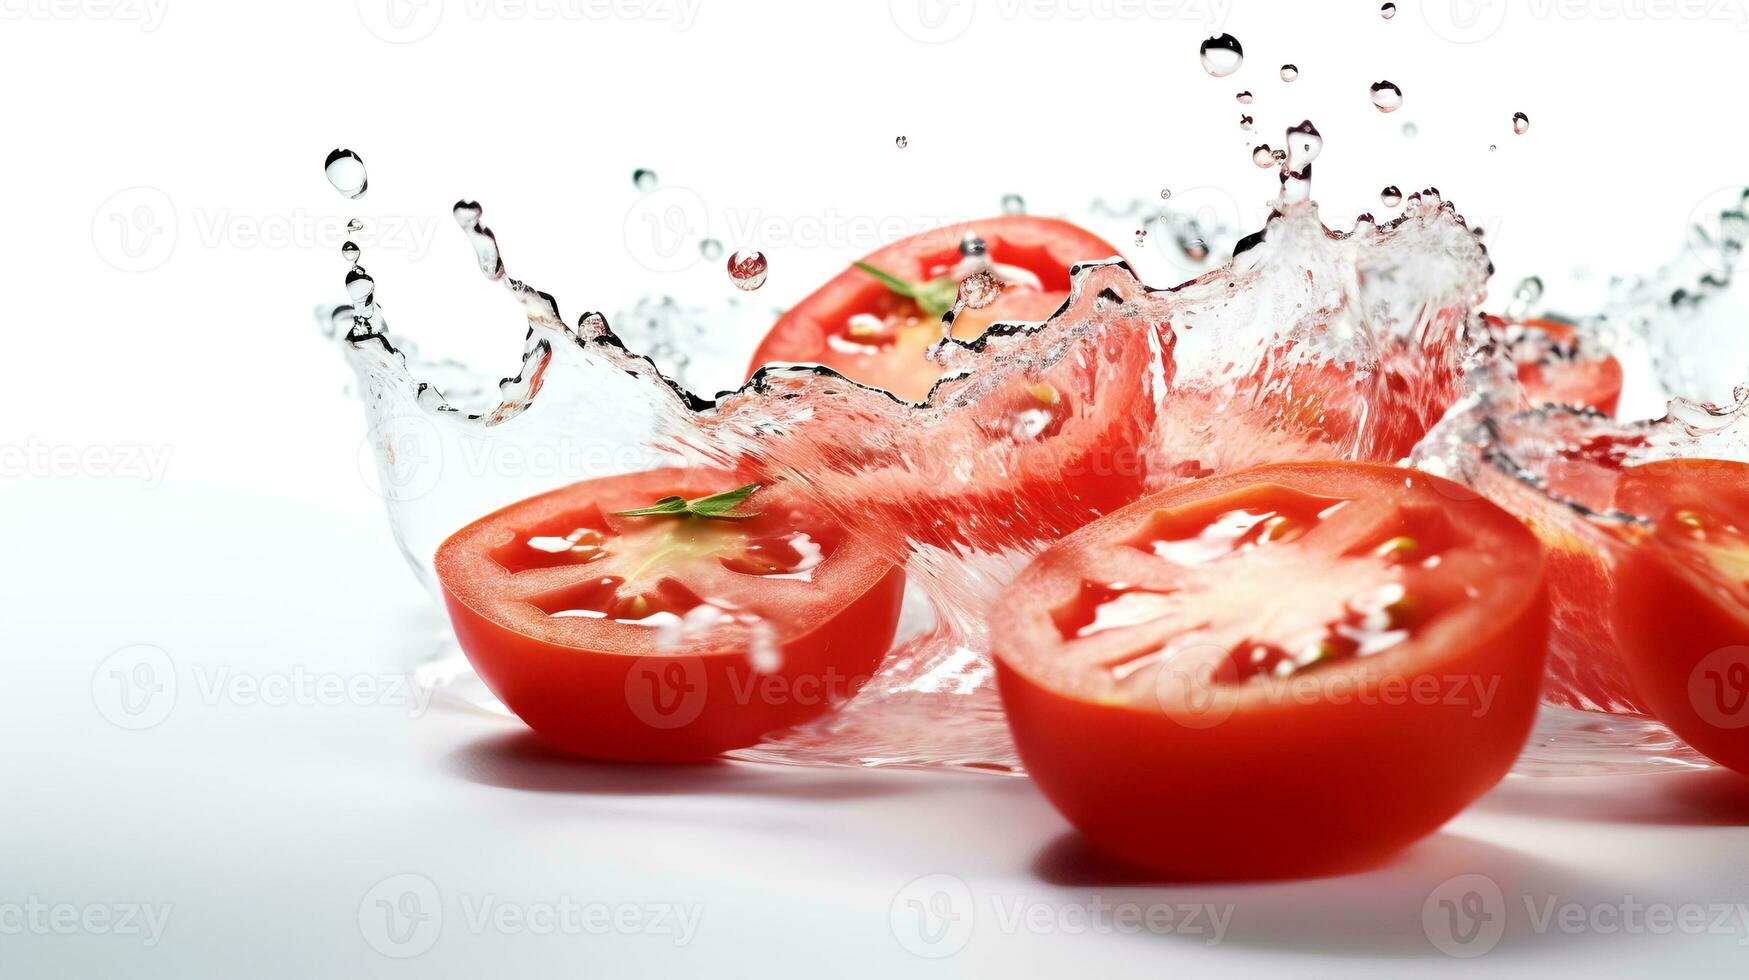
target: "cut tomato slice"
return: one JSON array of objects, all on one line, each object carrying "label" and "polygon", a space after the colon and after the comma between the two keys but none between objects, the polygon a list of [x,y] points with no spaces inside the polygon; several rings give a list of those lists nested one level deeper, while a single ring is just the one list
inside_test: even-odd
[{"label": "cut tomato slice", "polygon": [[1592,409],[1608,415],[1614,415],[1622,391],[1623,377],[1621,365],[1614,356],[1588,357],[1578,347],[1578,334],[1573,325],[1559,320],[1534,318],[1511,324],[1497,317],[1486,316],[1489,326],[1506,339],[1519,355],[1517,375],[1532,405],[1552,403]]},{"label": "cut tomato slice", "polygon": [[[1042,321],[1054,313],[1069,293],[1069,269],[1075,262],[1104,260],[1119,254],[1109,243],[1070,222],[1013,214],[934,229],[883,247],[832,279],[785,313],[759,345],[748,371],[772,362],[822,363],[856,382],[881,387],[906,400],[922,401],[943,372],[924,353],[942,337],[942,313],[957,292],[957,280],[977,268],[989,270],[1003,288],[991,305],[962,310],[953,323],[952,335],[969,341],[995,321]],[[930,287],[922,298],[897,292],[881,275],[909,284]],[[983,244],[983,259],[963,253],[967,236]]]},{"label": "cut tomato slice", "polygon": [[736,477],[719,470],[663,469],[586,481],[522,501],[470,524],[444,542],[434,560],[457,637],[477,672],[496,695],[543,738],[565,751],[601,759],[656,761],[693,759],[752,744],[763,735],[819,715],[852,695],[879,664],[895,633],[904,573],[782,487],[762,488],[718,518],[684,514],[625,515],[620,512],[722,493],[736,487]]},{"label": "cut tomato slice", "polygon": [[1749,775],[1749,464],[1713,459],[1674,459],[1625,469],[1616,497],[1617,507],[1650,522],[1624,532],[1629,544],[1618,560],[1615,582],[1618,636],[1637,694],[1657,718],[1698,751],[1725,766]]},{"label": "cut tomato slice", "polygon": [[1454,483],[1383,465],[1329,462],[1273,465],[1185,484],[1142,499],[1070,535],[1035,558],[998,602],[990,618],[1000,689],[1021,757],[1040,789],[1094,845],[1127,862],[1186,879],[1291,876],[1351,869],[1388,854],[1433,830],[1503,776],[1527,737],[1536,710],[1547,630],[1541,545],[1511,515]]}]

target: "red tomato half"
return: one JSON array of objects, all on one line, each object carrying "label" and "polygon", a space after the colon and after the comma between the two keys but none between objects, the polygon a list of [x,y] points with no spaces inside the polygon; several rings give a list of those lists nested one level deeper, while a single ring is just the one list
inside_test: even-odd
[{"label": "red tomato half", "polygon": [[[820,363],[855,381],[883,388],[910,401],[922,401],[943,372],[924,353],[942,335],[940,311],[926,312],[918,302],[896,293],[872,274],[854,266],[837,275],[782,316],[756,350],[748,372],[774,361]],[[960,244],[969,233],[984,241],[990,261],[1024,274],[1007,283],[994,303],[982,308],[963,310],[954,322],[953,335],[962,339],[976,339],[992,321],[1042,321],[1054,313],[1069,293],[1069,267],[1076,262],[1101,260],[1117,255],[1117,249],[1089,231],[1059,219],[1014,214],[939,228],[888,245],[867,256],[862,263],[910,283],[940,282],[962,258]],[[945,284],[949,298],[956,291],[951,280]]]},{"label": "red tomato half", "polygon": [[692,760],[755,743],[763,735],[818,715],[853,695],[880,662],[894,635],[903,589],[903,572],[781,487],[759,489],[739,507],[758,515],[735,520],[685,516],[616,516],[667,497],[696,498],[734,489],[734,475],[716,470],[661,469],[583,482],[521,501],[466,526],[441,545],[434,561],[458,640],[482,679],[501,700],[543,738],[564,751],[599,759],[646,761]]},{"label": "red tomato half", "polygon": [[1618,562],[1616,581],[1618,636],[1636,691],[1656,717],[1697,750],[1725,766],[1749,775],[1749,464],[1709,459],[1678,459],[1627,468],[1617,491],[1617,507],[1651,521],[1650,526],[1627,531],[1630,545]]},{"label": "red tomato half", "polygon": [[1504,776],[1528,735],[1536,709],[1548,627],[1541,546],[1514,517],[1455,483],[1384,465],[1328,462],[1271,465],[1185,484],[1142,499],[1075,532],[1033,560],[999,601],[990,617],[1000,690],[1021,758],[1042,792],[1095,846],[1124,861],[1180,878],[1221,879],[1296,876],[1353,869],[1384,857],[1436,828]]},{"label": "red tomato half", "polygon": [[1487,320],[1498,330],[1517,329],[1538,334],[1524,347],[1547,352],[1541,359],[1521,361],[1517,369],[1518,377],[1532,405],[1552,403],[1594,409],[1608,415],[1614,415],[1622,389],[1623,378],[1621,365],[1615,357],[1608,355],[1598,358],[1578,357],[1575,350],[1577,333],[1571,324],[1549,319],[1529,319],[1511,326],[1491,315]]}]

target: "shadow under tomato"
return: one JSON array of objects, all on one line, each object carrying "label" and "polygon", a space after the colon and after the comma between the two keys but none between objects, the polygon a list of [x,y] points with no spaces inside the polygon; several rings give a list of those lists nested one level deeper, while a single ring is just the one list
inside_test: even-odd
[{"label": "shadow under tomato", "polygon": [[1515,778],[1506,780],[1476,804],[1477,810],[1542,818],[1665,826],[1749,826],[1749,779],[1726,768],[1694,771],[1599,777],[1543,778]]},{"label": "shadow under tomato", "polygon": [[[1037,855],[1031,870],[1041,880],[1056,887],[1093,889],[1105,899],[1143,905],[1204,905],[1226,910],[1230,920],[1218,944],[1291,952],[1367,958],[1449,958],[1437,942],[1459,950],[1458,956],[1527,950],[1578,938],[1538,923],[1537,916],[1548,901],[1611,901],[1609,883],[1521,852],[1447,832],[1439,832],[1373,868],[1324,878],[1238,883],[1174,882],[1103,856],[1072,831],[1055,839]],[[1464,902],[1475,880],[1467,876],[1481,876],[1499,895],[1484,894],[1476,920],[1498,920],[1499,932],[1452,946],[1454,933],[1460,940],[1470,920],[1448,925],[1444,902]],[[1158,937],[1214,945],[1207,934],[1186,935],[1165,931]],[[1121,898],[1108,893],[1113,888],[1125,890]]]},{"label": "shadow under tomato", "polygon": [[792,769],[717,759],[681,764],[618,763],[583,759],[556,751],[527,730],[495,734],[464,745],[450,754],[445,764],[452,773],[479,784],[522,791],[569,794],[632,796],[738,794],[801,800],[856,799],[904,794],[920,790],[916,780],[886,779],[864,770]]}]

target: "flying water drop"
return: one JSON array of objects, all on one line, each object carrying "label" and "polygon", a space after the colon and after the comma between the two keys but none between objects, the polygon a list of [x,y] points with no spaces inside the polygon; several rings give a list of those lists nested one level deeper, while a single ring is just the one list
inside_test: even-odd
[{"label": "flying water drop", "polygon": [[1518,135],[1524,134],[1529,129],[1529,120],[1527,115],[1522,112],[1515,112],[1512,118],[1512,124],[1513,132]]},{"label": "flying water drop", "polygon": [[908,138],[903,135],[895,137],[894,144],[897,148],[902,149],[906,148],[908,145]]},{"label": "flying water drop", "polygon": [[358,155],[349,149],[341,149],[337,148],[329,153],[324,164],[325,176],[333,187],[345,197],[349,199],[357,199],[367,191],[368,181],[364,163]]},{"label": "flying water drop", "polygon": [[719,240],[712,238],[705,238],[700,241],[699,247],[701,256],[708,261],[714,261],[722,256],[723,247]]},{"label": "flying water drop", "polygon": [[1417,124],[1412,121],[1405,121],[1402,126],[1402,135],[1407,138],[1413,138],[1418,135],[1419,130]]},{"label": "flying water drop", "polygon": [[635,170],[632,176],[634,187],[641,192],[648,192],[654,190],[658,184],[658,175],[652,170],[640,168]]},{"label": "flying water drop", "polygon": [[1403,94],[1400,87],[1389,81],[1380,81],[1372,84],[1370,91],[1373,104],[1383,113],[1394,112],[1403,105]]},{"label": "flying water drop", "polygon": [[737,288],[746,291],[758,290],[765,282],[768,274],[768,262],[762,252],[753,250],[741,249],[732,254],[728,259],[727,267],[732,284]]},{"label": "flying water drop", "polygon": [[1383,19],[1388,20],[1393,19],[1397,11],[1396,4],[1387,2],[1382,5],[1380,9],[1380,14]]},{"label": "flying water drop", "polygon": [[1025,201],[1020,194],[1010,193],[1003,196],[1001,200],[1001,209],[1004,214],[1025,214]]},{"label": "flying water drop", "polygon": [[1506,306],[1505,313],[1507,319],[1513,321],[1523,320],[1542,296],[1544,291],[1544,284],[1540,277],[1532,276],[1523,279],[1516,285],[1512,297]]},{"label": "flying water drop", "polygon": [[348,264],[357,265],[361,252],[359,246],[355,243],[349,240],[344,243],[341,247],[341,256]]},{"label": "flying water drop", "polygon": [[1255,165],[1261,168],[1268,168],[1276,162],[1272,149],[1266,144],[1259,144],[1252,152],[1252,159]]},{"label": "flying water drop", "polygon": [[1253,123],[1253,118],[1249,115],[1241,115],[1240,120],[1240,128],[1245,131],[1249,131],[1252,127]]},{"label": "flying water drop", "polygon": [[1401,202],[1402,198],[1402,194],[1399,188],[1393,184],[1382,189],[1380,193],[1380,200],[1383,205],[1388,208],[1396,208]]},{"label": "flying water drop", "polygon": [[1295,65],[1291,64],[1283,64],[1280,70],[1280,77],[1283,82],[1292,82],[1298,77],[1299,71]]},{"label": "flying water drop", "polygon": [[1251,92],[1247,91],[1240,91],[1236,96],[1238,104],[1248,105],[1253,102],[1253,97]]},{"label": "flying water drop", "polygon": [[1219,77],[1230,75],[1238,70],[1243,62],[1243,50],[1238,40],[1228,33],[1204,39],[1200,47],[1201,66],[1212,76]]}]

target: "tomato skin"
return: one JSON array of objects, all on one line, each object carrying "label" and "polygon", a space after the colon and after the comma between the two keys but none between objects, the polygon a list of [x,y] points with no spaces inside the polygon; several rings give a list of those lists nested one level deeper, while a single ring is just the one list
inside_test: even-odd
[{"label": "tomato skin", "polygon": [[1693,683],[1709,655],[1731,647],[1743,648],[1733,662],[1749,664],[1749,628],[1741,614],[1728,611],[1680,572],[1660,548],[1643,546],[1628,551],[1617,568],[1617,617],[1623,649],[1636,692],[1658,720],[1694,749],[1722,765],[1749,776],[1749,728],[1727,727],[1730,721],[1749,718],[1742,706],[1726,707],[1725,694],[1711,706],[1704,699],[1710,695]]},{"label": "tomato skin", "polygon": [[[999,688],[1020,757],[1042,793],[1096,848],[1124,862],[1179,880],[1235,880],[1311,876],[1366,868],[1434,830],[1505,776],[1528,736],[1537,710],[1547,635],[1547,601],[1539,545],[1508,514],[1447,481],[1436,481],[1450,492],[1456,521],[1481,521],[1506,529],[1513,546],[1535,557],[1532,576],[1518,603],[1485,619],[1458,651],[1445,651],[1394,679],[1410,687],[1429,675],[1443,682],[1465,675],[1492,686],[1492,695],[1480,705],[1469,697],[1404,698],[1389,695],[1392,676],[1365,675],[1347,695],[1270,700],[1258,688],[1239,694],[1236,708],[1210,724],[1190,723],[1162,708],[1076,695],[1045,682],[1016,650],[1027,644],[1021,609],[1046,597],[1029,593],[1028,577],[1050,560],[1048,551],[1022,574],[991,617]],[[1312,485],[1336,471],[1390,472],[1399,482],[1408,471],[1360,464],[1290,464],[1200,481],[1146,497],[1064,540],[1091,539],[1135,522],[1157,509],[1254,478]]]},{"label": "tomato skin", "polygon": [[[670,493],[690,497],[728,490],[741,480],[723,471],[668,469],[585,481],[512,504],[457,531],[438,550],[434,564],[460,646],[488,688],[543,739],[560,750],[591,758],[618,761],[672,762],[700,759],[756,743],[765,735],[819,716],[856,693],[879,666],[894,637],[904,588],[904,572],[864,543],[838,540],[805,580],[766,580],[717,565],[725,553],[709,547],[659,564],[664,549],[647,562],[629,534],[656,534],[664,545],[773,525],[800,507],[817,536],[831,529],[811,507],[779,489],[766,488],[748,500],[771,515],[718,525],[671,525],[672,517],[601,517],[603,513],[647,505]],[[517,570],[498,558],[529,536],[562,533],[586,512],[601,521],[610,551],[619,539],[644,581],[701,585],[698,596],[720,598],[764,619],[773,631],[778,662],[768,671],[756,671],[745,639],[710,632],[679,650],[663,651],[653,641],[654,629],[607,618],[551,618],[533,597],[562,594],[613,567],[613,560],[548,563],[534,570]]]},{"label": "tomato skin", "polygon": [[[662,657],[582,650],[534,638],[500,625],[475,612],[445,588],[444,597],[460,645],[488,688],[547,743],[562,751],[593,759],[635,762],[681,762],[702,759],[758,743],[763,736],[817,717],[857,691],[879,666],[892,641],[903,596],[904,572],[896,566],[841,614],[812,633],[781,645],[782,665],[773,674],[756,674],[743,652]],[[654,671],[670,661],[681,664],[683,683],[675,686]],[[672,728],[658,727],[691,713],[696,704],[697,716]]]},{"label": "tomato skin", "polygon": [[[1622,651],[1637,694],[1657,718],[1697,751],[1739,773],[1749,774],[1749,683],[1749,612],[1740,597],[1686,563],[1678,548],[1663,540],[1659,530],[1630,532],[1616,562],[1616,620]],[[1717,460],[1671,460],[1628,468],[1617,498],[1629,511],[1659,520],[1661,507],[1693,506],[1709,513],[1712,507],[1731,508],[1739,514],[1749,513],[1749,465]]]}]

